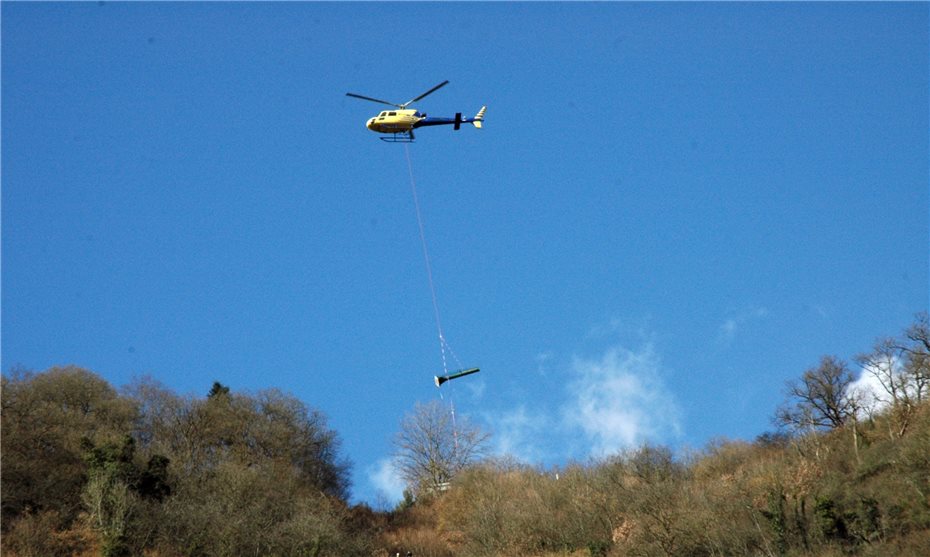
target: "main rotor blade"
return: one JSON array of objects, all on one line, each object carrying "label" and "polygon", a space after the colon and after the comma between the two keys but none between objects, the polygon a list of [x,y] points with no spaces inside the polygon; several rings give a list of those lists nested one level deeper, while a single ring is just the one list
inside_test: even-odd
[{"label": "main rotor blade", "polygon": [[356,94],[352,93],[346,93],[346,96],[357,98],[374,102],[388,105],[400,108],[402,108],[407,105],[400,105],[386,101],[369,97]]},{"label": "main rotor blade", "polygon": [[426,92],[402,105],[398,105],[404,108],[410,104],[418,101],[442,87],[449,83],[447,79],[446,81],[442,82]]}]

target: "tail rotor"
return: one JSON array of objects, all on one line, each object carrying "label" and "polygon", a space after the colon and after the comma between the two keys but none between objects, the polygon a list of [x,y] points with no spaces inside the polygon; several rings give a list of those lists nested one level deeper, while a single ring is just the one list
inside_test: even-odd
[{"label": "tail rotor", "polygon": [[482,124],[487,107],[483,105],[474,118],[472,123],[476,128],[480,129],[482,126]]}]

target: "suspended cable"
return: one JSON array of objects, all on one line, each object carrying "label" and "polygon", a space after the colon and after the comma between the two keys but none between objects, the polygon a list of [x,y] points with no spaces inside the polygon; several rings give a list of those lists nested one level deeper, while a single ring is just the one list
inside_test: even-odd
[{"label": "suspended cable", "polygon": [[[447,350],[460,366],[458,359],[445,339],[443,332],[439,307],[425,232],[422,216],[419,203],[408,143],[404,145],[412,193],[421,243],[427,274],[440,346],[441,358],[444,376],[449,376],[446,354]],[[452,424],[454,450],[457,454],[459,449],[457,424],[454,404],[450,393],[449,401]],[[444,401],[443,392],[439,391],[440,398]],[[437,377],[436,383],[439,388],[440,382]]]},{"label": "suspended cable", "polygon": [[446,352],[448,345],[444,337],[435,285],[434,283],[429,253],[425,235],[425,231],[419,203],[409,150],[409,146],[405,143],[404,145],[410,180],[411,188],[416,214],[420,239],[425,263],[438,335],[443,369],[444,374],[448,372],[446,357]]}]

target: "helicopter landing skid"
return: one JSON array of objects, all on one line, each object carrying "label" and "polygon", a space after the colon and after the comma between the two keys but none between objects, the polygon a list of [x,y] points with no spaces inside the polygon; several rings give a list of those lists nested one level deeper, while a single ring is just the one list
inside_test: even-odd
[{"label": "helicopter landing skid", "polygon": [[413,134],[409,132],[402,132],[400,133],[395,133],[389,136],[383,136],[379,137],[382,141],[394,143],[411,143],[415,141]]}]

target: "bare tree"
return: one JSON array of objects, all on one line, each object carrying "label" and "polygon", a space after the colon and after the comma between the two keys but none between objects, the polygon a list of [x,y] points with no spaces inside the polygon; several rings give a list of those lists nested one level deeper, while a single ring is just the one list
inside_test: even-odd
[{"label": "bare tree", "polygon": [[905,333],[905,338],[910,342],[901,346],[905,356],[906,364],[905,368],[913,378],[914,396],[918,404],[930,396],[930,315],[924,312],[917,315],[916,321]]},{"label": "bare tree", "polygon": [[[776,422],[802,432],[810,432],[817,429],[836,429],[848,427],[851,433],[856,463],[860,462],[860,438],[858,418],[863,409],[862,393],[850,387],[854,379],[846,363],[833,356],[825,356],[818,367],[809,369],[804,373],[800,382],[790,381],[787,386],[788,401],[777,409],[775,418]],[[819,442],[815,443],[815,454],[819,456]]]},{"label": "bare tree", "polygon": [[853,380],[853,376],[845,363],[833,356],[822,357],[820,365],[805,372],[800,381],[788,381],[786,394],[789,400],[776,411],[776,421],[780,424],[798,429],[818,429],[825,428],[834,429],[844,426],[850,418],[854,418],[857,405],[856,400],[850,396],[849,387]]},{"label": "bare tree", "polygon": [[461,418],[456,422],[450,409],[438,401],[425,404],[417,404],[412,412],[406,415],[401,423],[401,428],[394,440],[396,465],[400,474],[414,492],[418,493],[442,490],[455,475],[481,454],[489,435]]},{"label": "bare tree", "polygon": [[73,366],[51,368],[41,374],[19,369],[2,378],[2,436],[0,442],[3,464],[0,498],[2,502],[2,520],[7,523],[31,508],[48,509],[59,513],[66,524],[70,523],[81,509],[81,489],[85,481],[84,464],[81,457],[81,439],[104,440],[119,436],[130,428],[134,417],[132,404],[118,397],[117,392],[103,379],[90,371]]},{"label": "bare tree", "polygon": [[899,437],[905,433],[918,406],[930,393],[930,325],[927,314],[923,313],[918,315],[915,323],[907,329],[902,338],[889,338],[878,341],[871,352],[859,356],[855,359],[865,372],[873,376],[880,386],[880,391],[871,393],[875,401],[873,410],[886,410],[890,412],[893,419],[889,421],[889,433],[892,438]]}]

